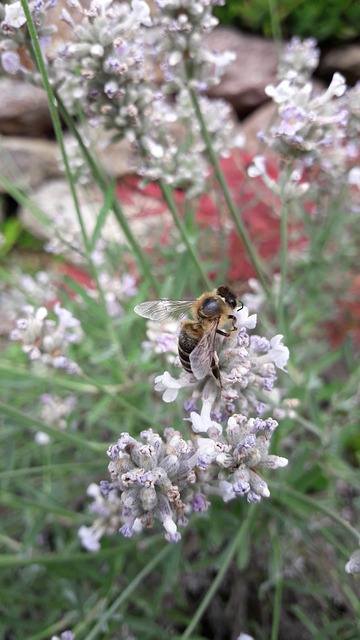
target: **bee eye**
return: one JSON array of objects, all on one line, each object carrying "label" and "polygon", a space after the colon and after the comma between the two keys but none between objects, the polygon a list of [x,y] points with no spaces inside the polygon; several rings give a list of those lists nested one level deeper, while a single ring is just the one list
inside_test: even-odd
[{"label": "bee eye", "polygon": [[237,304],[237,301],[235,297],[236,296],[230,295],[228,297],[228,304],[233,308],[235,308]]}]

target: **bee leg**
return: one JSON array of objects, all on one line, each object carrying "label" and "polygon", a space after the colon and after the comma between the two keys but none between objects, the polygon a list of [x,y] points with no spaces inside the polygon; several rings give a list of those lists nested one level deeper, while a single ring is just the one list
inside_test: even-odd
[{"label": "bee leg", "polygon": [[229,332],[219,329],[217,329],[216,332],[217,333],[223,336],[228,337],[230,336]]},{"label": "bee leg", "polygon": [[236,331],[238,328],[236,324],[236,317],[230,314],[228,317],[229,321],[231,318],[232,322],[232,328],[231,326],[230,331]]},{"label": "bee leg", "polygon": [[222,388],[222,382],[221,377],[220,370],[218,366],[218,357],[215,351],[214,353],[214,357],[212,361],[211,368],[212,375],[214,376],[215,380],[217,380],[221,388]]}]

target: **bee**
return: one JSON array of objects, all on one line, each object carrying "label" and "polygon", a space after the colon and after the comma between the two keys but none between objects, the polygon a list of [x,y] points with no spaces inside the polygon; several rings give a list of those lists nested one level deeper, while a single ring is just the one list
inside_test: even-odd
[{"label": "bee", "polygon": [[[220,286],[210,292],[205,292],[195,300],[180,301],[165,299],[143,302],[137,305],[134,310],[140,316],[159,322],[163,322],[170,319],[179,319],[191,313],[194,319],[187,319],[182,322],[178,339],[178,351],[181,364],[186,371],[193,374],[197,380],[201,380],[210,372],[222,387],[217,355],[215,349],[216,334],[219,334],[226,337],[230,337],[230,332],[237,330],[236,319],[232,313],[238,305],[236,294],[227,286]],[[229,321],[231,321],[231,328],[227,331],[221,328]],[[240,303],[239,311],[244,306]]]}]

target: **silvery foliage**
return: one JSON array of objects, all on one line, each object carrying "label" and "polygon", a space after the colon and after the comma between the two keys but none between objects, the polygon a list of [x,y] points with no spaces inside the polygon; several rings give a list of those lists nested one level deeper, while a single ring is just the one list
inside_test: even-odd
[{"label": "silvery foliage", "polygon": [[[222,382],[221,387],[210,372],[201,380],[196,380],[193,375],[181,370],[180,376],[175,379],[168,371],[155,379],[155,390],[162,392],[165,403],[173,402],[182,390],[191,393],[188,437],[172,428],[165,429],[163,436],[151,429],[141,432],[139,440],[123,432],[117,442],[109,447],[111,483],[104,480],[94,498],[93,509],[100,510],[105,497],[111,495],[111,527],[108,513],[96,520],[96,524],[80,534],[83,545],[90,551],[98,547],[101,536],[114,530],[114,518],[118,518],[118,527],[123,536],[130,537],[141,526],[149,528],[158,520],[164,526],[166,541],[177,542],[182,537],[179,528],[187,525],[190,514],[207,510],[210,504],[208,498],[212,495],[220,495],[225,502],[244,495],[251,504],[271,495],[262,471],[284,467],[288,463],[285,458],[269,453],[271,437],[279,422],[268,415],[274,405],[272,394],[276,378],[276,368],[284,370],[290,353],[282,343],[282,335],[274,336],[270,341],[260,336],[249,336],[247,330],[256,327],[256,315],[250,316],[245,308],[235,313],[238,328],[228,337],[218,336],[216,347]],[[168,341],[170,349],[173,353],[173,341]],[[153,344],[157,347],[157,335]]]}]

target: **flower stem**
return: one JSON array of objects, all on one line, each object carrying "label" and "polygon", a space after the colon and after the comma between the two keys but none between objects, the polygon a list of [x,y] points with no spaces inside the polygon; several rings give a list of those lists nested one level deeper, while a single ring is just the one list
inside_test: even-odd
[{"label": "flower stem", "polygon": [[256,505],[252,505],[249,509],[246,517],[240,527],[238,532],[228,546],[222,556],[221,568],[215,578],[200,604],[189,624],[181,636],[180,640],[185,640],[192,637],[193,632],[201,618],[203,614],[206,610],[219,587],[232,560],[236,552],[246,540],[255,519],[257,513],[256,509]]},{"label": "flower stem", "polygon": [[280,175],[281,193],[281,199],[282,203],[281,212],[281,222],[280,229],[281,239],[280,262],[280,286],[276,310],[278,331],[279,331],[286,337],[287,333],[286,326],[286,312],[285,303],[287,279],[287,258],[288,236],[288,205],[284,193],[286,185],[290,179],[291,167],[289,167],[282,170]]},{"label": "flower stem", "polygon": [[177,207],[170,188],[163,180],[159,180],[159,185],[164,199],[169,209],[186,247],[197,271],[206,289],[211,289],[212,287],[210,282],[202,266],[199,258],[188,236],[185,228],[177,210]]},{"label": "flower stem", "polygon": [[[159,284],[155,278],[141,248],[133,234],[120,205],[118,200],[114,199],[112,204],[115,217],[126,238],[133,252],[145,280],[147,280],[154,291],[158,296],[160,293]],[[105,195],[109,188],[109,182],[104,173],[94,160],[86,145],[84,145],[82,138],[58,93],[55,93],[61,115],[66,125],[78,142],[84,157],[88,165],[97,184]]]},{"label": "flower stem", "polygon": [[245,247],[251,262],[254,268],[266,294],[269,298],[270,294],[269,287],[265,275],[265,271],[260,258],[254,248],[245,226],[239,215],[237,208],[233,200],[228,186],[217,157],[212,145],[210,136],[207,129],[195,91],[190,87],[188,88],[195,112],[199,122],[203,138],[205,142],[211,163],[214,169],[217,180],[222,191],[232,219],[239,235]]},{"label": "flower stem", "polygon": [[286,326],[285,317],[285,295],[287,276],[287,207],[284,203],[281,210],[281,253],[280,258],[281,262],[280,285],[279,294],[277,304],[277,318],[278,330],[286,337],[285,324]]},{"label": "flower stem", "polygon": [[56,105],[56,100],[50,83],[36,30],[27,0],[21,0],[22,6],[27,20],[27,24],[33,48],[36,64],[41,74],[48,101],[51,116],[57,141],[59,145],[67,179],[73,200],[79,225],[81,230],[82,239],[86,253],[86,258],[89,270],[96,284],[111,339],[116,348],[120,364],[121,364],[121,371],[125,365],[125,360],[120,339],[113,325],[113,321],[107,312],[105,296],[99,281],[97,270],[92,260],[90,242],[86,231],[74,180],[65,147],[61,124]]}]

